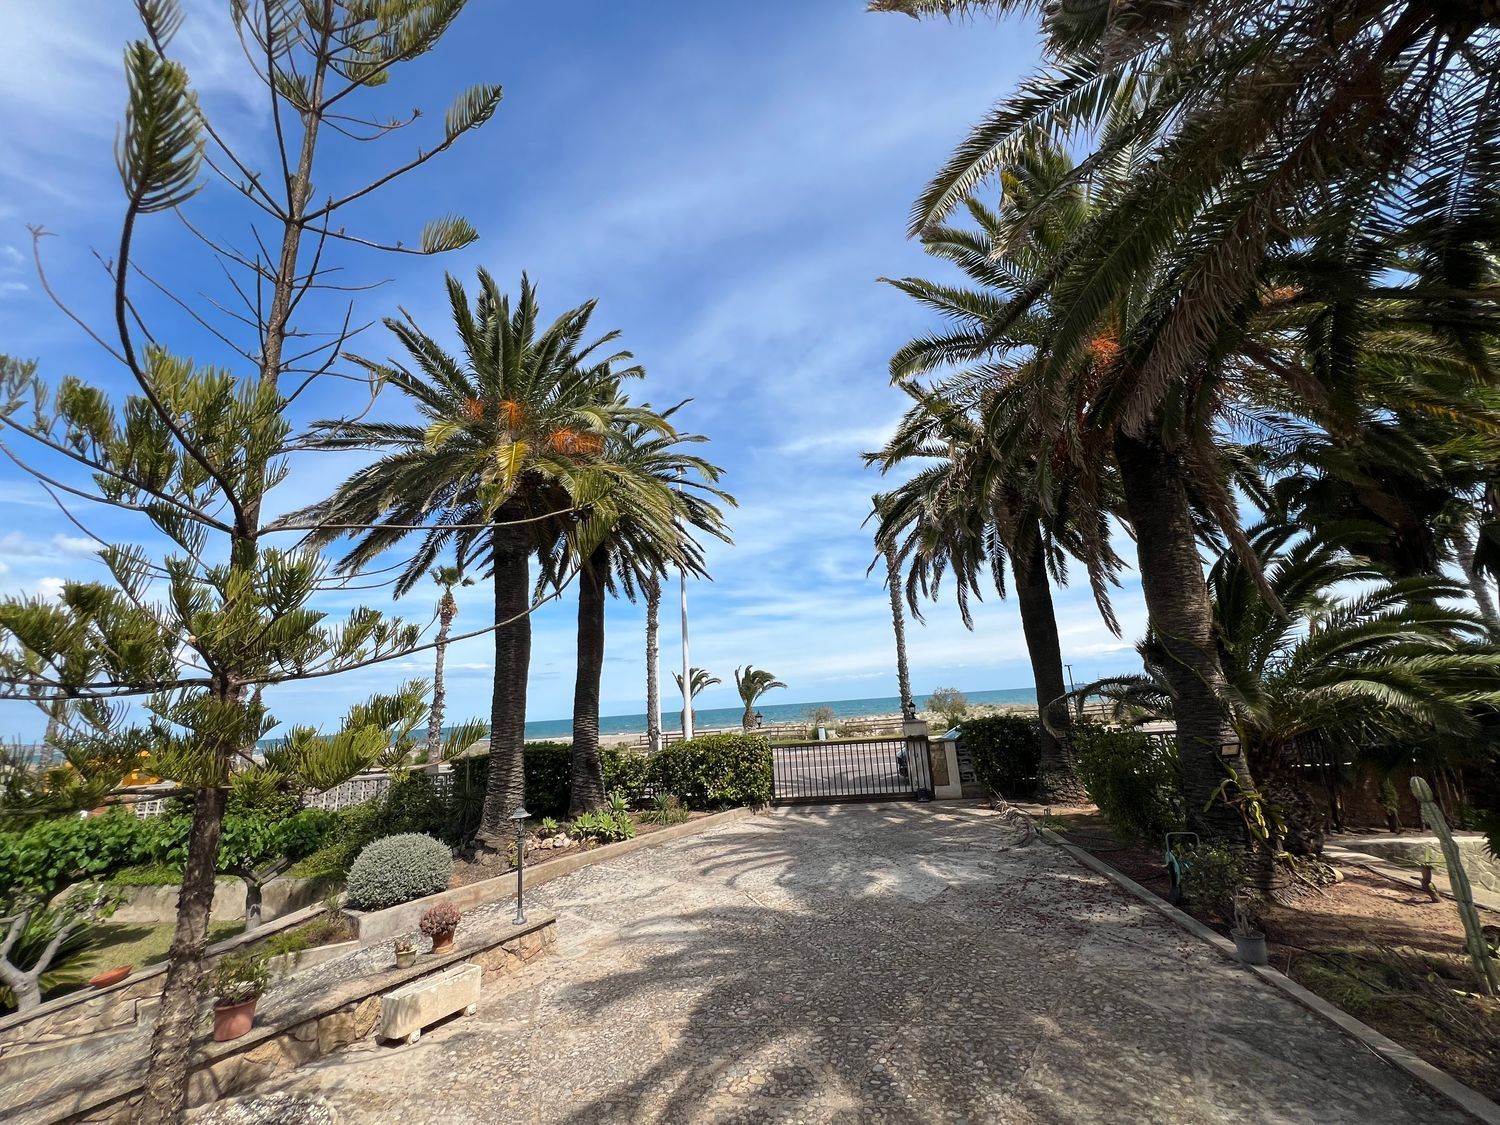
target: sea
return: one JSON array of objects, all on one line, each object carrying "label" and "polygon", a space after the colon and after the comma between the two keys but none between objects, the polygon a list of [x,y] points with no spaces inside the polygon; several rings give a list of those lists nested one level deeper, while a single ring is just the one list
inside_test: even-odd
[{"label": "sea", "polygon": [[[838,720],[899,713],[902,705],[899,697],[874,697],[859,699],[806,701],[791,703],[757,702],[756,709],[767,724],[800,720],[808,717],[810,712],[821,707],[831,708]],[[1005,704],[1035,705],[1035,688],[1010,688],[963,693],[971,706]],[[738,728],[743,715],[743,706],[694,709],[696,729]],[[524,735],[528,741],[570,740],[572,732],[571,718],[527,722]],[[643,733],[647,730],[647,715],[642,713],[600,717],[600,734],[619,735]],[[681,728],[681,711],[663,709],[662,727],[668,731]],[[919,695],[914,698],[918,710],[926,710],[928,696]],[[676,693],[664,693],[665,699]]]}]

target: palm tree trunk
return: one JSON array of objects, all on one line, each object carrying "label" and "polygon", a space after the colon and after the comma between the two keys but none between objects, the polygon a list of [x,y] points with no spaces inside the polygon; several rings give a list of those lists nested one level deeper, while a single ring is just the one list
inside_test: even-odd
[{"label": "palm tree trunk", "polygon": [[599,747],[599,698],[605,642],[605,569],[607,562],[604,551],[599,549],[582,567],[579,577],[577,640],[577,663],[573,712],[573,739],[570,757],[570,786],[569,817],[604,807],[605,802],[604,783]]},{"label": "palm tree trunk", "polygon": [[653,754],[661,748],[659,661],[659,615],[661,596],[660,576],[654,573],[645,582],[646,616],[646,651],[648,747]]},{"label": "palm tree trunk", "polygon": [[[483,848],[503,853],[515,833],[508,816],[525,803],[524,732],[531,641],[529,560],[530,544],[523,529],[498,525],[492,532],[495,628],[495,659],[489,754],[489,768],[484,805],[475,839]],[[503,508],[497,520],[504,522],[521,516]]]},{"label": "palm tree trunk", "polygon": [[884,550],[896,646],[898,685],[903,717],[909,720],[916,719],[916,711],[911,691],[898,567],[894,548],[888,547]]},{"label": "palm tree trunk", "polygon": [[1163,670],[1174,698],[1180,780],[1188,824],[1207,842],[1238,844],[1245,842],[1244,826],[1235,808],[1214,797],[1230,766],[1247,785],[1250,781],[1249,767],[1242,750],[1230,757],[1221,756],[1221,748],[1236,739],[1224,697],[1225,682],[1215,643],[1212,615],[1180,461],[1153,433],[1141,439],[1117,431],[1114,444],[1126,504],[1137,542],[1138,568],[1150,623],[1166,655]]},{"label": "palm tree trunk", "polygon": [[453,602],[451,591],[445,591],[439,610],[440,627],[435,640],[435,660],[433,693],[426,747],[426,763],[435,764],[441,756],[442,730],[445,704],[444,665],[448,638],[457,607]]},{"label": "palm tree trunk", "polygon": [[1475,565],[1475,548],[1473,540],[1469,536],[1469,529],[1466,524],[1453,538],[1455,554],[1481,614],[1490,625],[1500,627],[1500,614],[1497,610],[1495,599],[1486,578],[1477,571]]},{"label": "palm tree trunk", "polygon": [[[1065,732],[1070,722],[1066,707],[1052,715],[1048,706],[1066,692],[1055,613],[1046,568],[1045,547],[1039,527],[1032,525],[1010,553],[1019,611],[1035,685],[1039,713]],[[1039,722],[1037,800],[1049,804],[1079,804],[1087,801],[1087,793],[1078,774],[1070,743],[1054,734],[1046,722]]]}]

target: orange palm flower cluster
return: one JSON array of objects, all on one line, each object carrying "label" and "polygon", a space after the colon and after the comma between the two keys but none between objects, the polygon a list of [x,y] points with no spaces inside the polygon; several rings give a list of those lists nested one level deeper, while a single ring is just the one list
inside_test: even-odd
[{"label": "orange palm flower cluster", "polygon": [[1107,369],[1114,365],[1119,355],[1120,350],[1118,340],[1111,334],[1101,333],[1090,342],[1087,349],[1094,366],[1099,369]]},{"label": "orange palm flower cluster", "polygon": [[553,432],[548,439],[549,447],[555,452],[570,456],[596,455],[602,452],[603,444],[602,438],[594,434],[564,428]]}]

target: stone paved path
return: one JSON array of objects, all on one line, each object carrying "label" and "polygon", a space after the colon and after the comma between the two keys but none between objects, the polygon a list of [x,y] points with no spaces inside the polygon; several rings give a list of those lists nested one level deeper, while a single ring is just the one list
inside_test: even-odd
[{"label": "stone paved path", "polygon": [[347,1122],[392,1123],[879,1121],[1350,1123],[1447,1125],[1467,1119],[1327,1025],[1043,843],[1018,848],[1010,831],[984,810],[962,806],[868,805],[786,810],[590,868],[541,888],[528,900],[559,914],[559,952],[483,1003],[478,1015],[442,1025],[413,1046],[365,1044],[290,1075],[276,1088],[327,1098]]}]

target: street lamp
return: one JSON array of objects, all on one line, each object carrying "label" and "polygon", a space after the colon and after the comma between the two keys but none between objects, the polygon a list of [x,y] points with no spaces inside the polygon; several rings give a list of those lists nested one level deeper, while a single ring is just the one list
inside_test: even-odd
[{"label": "street lamp", "polygon": [[524,839],[525,827],[529,814],[523,806],[518,806],[510,815],[509,819],[515,823],[517,856],[516,861],[516,912],[513,924],[519,926],[526,923],[523,906],[523,875],[525,859],[525,843]]}]

